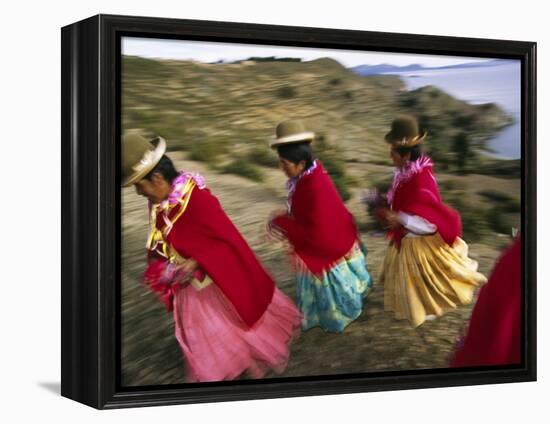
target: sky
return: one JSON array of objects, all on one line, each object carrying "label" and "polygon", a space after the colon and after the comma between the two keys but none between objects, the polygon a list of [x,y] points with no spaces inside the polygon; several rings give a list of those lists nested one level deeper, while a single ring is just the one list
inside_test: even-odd
[{"label": "sky", "polygon": [[289,57],[300,58],[306,61],[324,57],[329,57],[338,61],[346,67],[351,67],[366,64],[370,65],[387,64],[402,66],[413,64],[419,64],[425,67],[435,67],[491,60],[479,58],[392,53],[386,53],[328,49],[318,49],[295,47],[287,47],[226,43],[179,40],[165,40],[146,38],[123,37],[122,44],[122,55],[139,56],[147,58],[185,60],[190,60],[208,63],[222,60],[228,62],[245,59],[253,56],[258,57]]}]

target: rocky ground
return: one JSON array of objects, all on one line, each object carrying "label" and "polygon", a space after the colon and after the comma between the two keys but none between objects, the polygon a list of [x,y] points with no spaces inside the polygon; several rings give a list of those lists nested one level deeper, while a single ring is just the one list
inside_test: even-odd
[{"label": "rocky ground", "polygon": [[[364,372],[379,370],[401,370],[446,367],[456,338],[469,319],[472,305],[462,307],[434,321],[427,322],[417,329],[412,329],[408,322],[396,320],[383,310],[383,288],[378,282],[379,271],[387,244],[382,234],[363,231],[360,236],[369,249],[368,264],[374,279],[374,286],[366,299],[363,314],[341,334],[327,333],[318,328],[303,332],[293,344],[289,364],[282,377],[323,375]],[[145,266],[144,245],[147,232],[147,213],[146,200],[136,195],[133,189],[124,189],[122,196],[122,382],[123,386],[170,384],[184,383],[184,364],[174,333],[173,317],[142,283],[142,274]],[[214,172],[202,163],[189,161],[183,153],[172,153],[177,168],[200,172],[205,176],[208,185],[276,281],[279,288],[295,300],[295,284],[283,245],[266,241],[265,224],[271,212],[284,207],[284,176],[276,169],[266,171],[266,177],[261,184],[238,176]],[[506,240],[497,240],[490,244],[470,244],[470,256],[479,262],[481,272],[487,275]],[[346,204],[362,226],[368,220],[358,201],[358,188],[354,188],[352,199]]]}]

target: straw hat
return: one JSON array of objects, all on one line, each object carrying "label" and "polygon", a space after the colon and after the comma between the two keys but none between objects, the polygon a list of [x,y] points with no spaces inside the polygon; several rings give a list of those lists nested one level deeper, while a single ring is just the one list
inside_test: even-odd
[{"label": "straw hat", "polygon": [[427,131],[419,132],[418,124],[416,118],[405,115],[397,118],[392,122],[391,129],[385,136],[385,141],[397,147],[412,147],[420,144],[427,135]]},{"label": "straw hat", "polygon": [[298,120],[290,120],[278,124],[276,128],[276,137],[270,141],[270,147],[274,148],[281,145],[286,144],[302,142],[312,142],[316,133],[309,131],[307,131],[302,121]]},{"label": "straw hat", "polygon": [[161,137],[157,137],[149,141],[143,137],[137,134],[128,134],[122,138],[122,186],[129,186],[138,182],[150,172],[158,163],[166,150],[166,141]]}]

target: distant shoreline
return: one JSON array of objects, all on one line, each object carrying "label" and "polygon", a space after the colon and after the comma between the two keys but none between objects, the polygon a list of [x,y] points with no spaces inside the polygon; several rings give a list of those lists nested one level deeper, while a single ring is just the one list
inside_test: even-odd
[{"label": "distant shoreline", "polygon": [[[488,148],[487,155],[494,158],[510,160],[519,159],[521,155],[520,147],[521,143],[519,112],[521,108],[520,103],[519,69],[506,63],[489,65],[473,64],[471,66],[455,66],[441,68],[425,69],[421,71],[415,71],[413,76],[410,72],[390,73],[385,74],[397,76],[405,83],[409,91],[428,85],[433,85],[466,102],[472,104],[495,103],[513,117],[514,122],[506,126],[487,141]],[[464,72],[469,79],[463,90],[461,80],[465,78]],[[456,72],[447,72],[452,69]]]}]

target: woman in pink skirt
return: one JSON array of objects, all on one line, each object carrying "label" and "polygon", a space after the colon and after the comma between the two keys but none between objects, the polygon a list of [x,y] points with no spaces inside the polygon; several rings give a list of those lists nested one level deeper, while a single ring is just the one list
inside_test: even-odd
[{"label": "woman in pink skirt", "polygon": [[219,202],[205,186],[202,176],[185,172],[178,173],[169,158],[164,155],[165,141],[159,138],[150,142],[137,135],[123,137],[123,185],[128,186],[134,184],[138,193],[150,200],[150,232],[148,240],[149,264],[145,274],[145,280],[153,290],[159,294],[169,310],[173,310],[176,336],[185,358],[188,381],[217,381],[234,379],[244,374],[257,378],[263,377],[269,369],[280,373],[285,369],[289,356],[289,344],[299,330],[301,316],[294,303],[277,288],[242,236],[223,210]]}]

